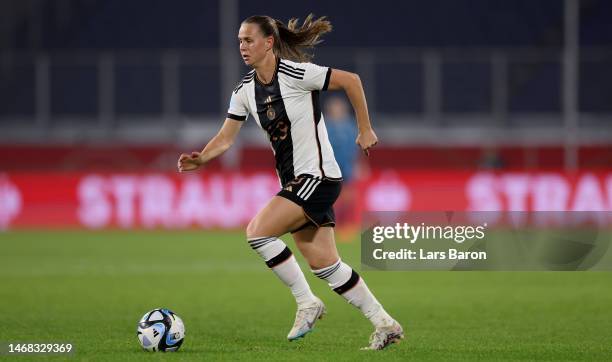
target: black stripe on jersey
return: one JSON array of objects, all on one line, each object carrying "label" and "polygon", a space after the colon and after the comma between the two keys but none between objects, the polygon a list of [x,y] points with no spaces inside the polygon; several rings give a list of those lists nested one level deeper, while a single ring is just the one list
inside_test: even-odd
[{"label": "black stripe on jersey", "polygon": [[241,116],[230,113],[228,113],[227,116],[227,118],[234,119],[232,120],[242,121],[246,120],[246,116]]},{"label": "black stripe on jersey", "polygon": [[321,147],[318,130],[318,124],[320,120],[321,116],[321,110],[319,96],[319,91],[313,91],[311,93],[313,109],[313,117],[315,133],[316,140],[318,153],[319,163],[319,169],[323,178],[326,178],[323,168],[323,161]]},{"label": "black stripe on jersey", "polygon": [[358,274],[353,270],[350,278],[347,282],[340,286],[334,289],[335,292],[339,294],[343,294],[351,289],[358,283],[360,278]]},{"label": "black stripe on jersey", "polygon": [[283,69],[279,68],[278,72],[286,75],[295,79],[302,80],[303,80],[303,76],[298,76],[294,74],[290,73],[287,71]]},{"label": "black stripe on jersey", "polygon": [[272,147],[274,151],[275,164],[282,186],[295,179],[293,162],[294,160],[291,121],[288,117],[284,102],[278,77],[279,67],[280,62],[277,62],[277,67],[273,76],[268,84],[263,84],[257,77],[254,86],[257,118],[259,121],[261,128],[267,132]]},{"label": "black stripe on jersey", "polygon": [[251,82],[249,81],[245,82],[241,82],[234,90],[234,93],[238,94],[236,93],[242,88],[244,84]]},{"label": "black stripe on jersey", "polygon": [[327,91],[329,84],[332,70],[331,66],[327,71],[324,83],[322,90],[323,91]]},{"label": "black stripe on jersey", "polygon": [[255,76],[255,70],[251,70],[251,71],[247,73],[248,74],[243,77],[243,81],[247,80],[247,81],[251,79]]},{"label": "black stripe on jersey", "polygon": [[295,68],[291,68],[281,63],[279,66],[279,69],[282,69],[299,76],[303,76],[305,74],[305,70],[296,70]]},{"label": "black stripe on jersey", "polygon": [[293,255],[289,248],[285,246],[285,249],[279,254],[266,262],[267,266],[270,268],[272,268],[280,264],[288,259]]},{"label": "black stripe on jersey", "polygon": [[290,65],[285,63],[281,60],[280,65],[289,69],[295,71],[299,73],[305,73],[305,69],[294,67]]},{"label": "black stripe on jersey", "polygon": [[295,68],[291,68],[281,63],[279,66],[279,70],[281,69],[286,72],[290,73],[298,77],[304,78],[303,77],[305,73],[305,70],[296,70]]},{"label": "black stripe on jersey", "polygon": [[287,68],[283,67],[279,67],[279,70],[281,70],[285,72],[285,73],[289,73],[296,76],[297,77],[303,78],[304,74],[304,73],[297,72]]},{"label": "black stripe on jersey", "polygon": [[243,81],[234,89],[234,93],[236,93],[242,88],[244,84],[246,84],[250,82],[255,78],[253,77],[249,79],[250,80]]},{"label": "black stripe on jersey", "polygon": [[253,70],[247,74],[237,86],[234,90],[234,93],[236,93],[242,88],[244,84],[248,83],[254,79],[255,75],[255,71]]}]

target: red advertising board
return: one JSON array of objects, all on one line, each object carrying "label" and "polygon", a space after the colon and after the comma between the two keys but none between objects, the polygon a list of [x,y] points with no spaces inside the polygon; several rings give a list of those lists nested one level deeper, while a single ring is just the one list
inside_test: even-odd
[{"label": "red advertising board", "polygon": [[[70,228],[176,228],[194,227],[211,228],[234,228],[242,226],[280,189],[275,174],[265,172],[237,173],[206,174],[146,173],[137,174],[119,173],[95,174],[83,173],[0,173],[0,229],[37,227]],[[473,211],[612,211],[612,171],[583,171],[569,174],[561,171],[531,172],[480,172],[424,171],[412,172],[383,170],[355,183],[353,187],[355,216],[364,211],[438,211],[442,210]]]}]

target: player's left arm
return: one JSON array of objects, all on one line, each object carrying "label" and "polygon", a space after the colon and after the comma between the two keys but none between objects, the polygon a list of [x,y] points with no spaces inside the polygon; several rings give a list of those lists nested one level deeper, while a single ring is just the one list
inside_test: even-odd
[{"label": "player's left arm", "polygon": [[345,71],[337,69],[332,69],[329,81],[328,90],[344,90],[352,105],[355,112],[359,131],[356,141],[366,155],[369,155],[369,149],[377,144],[378,140],[376,135],[371,125],[366,99],[362,83],[360,77],[355,73]]}]

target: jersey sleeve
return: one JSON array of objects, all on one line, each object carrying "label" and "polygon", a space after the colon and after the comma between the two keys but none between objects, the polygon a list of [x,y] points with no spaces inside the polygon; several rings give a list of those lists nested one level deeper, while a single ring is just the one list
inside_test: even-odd
[{"label": "jersey sleeve", "polygon": [[232,93],[228,110],[227,118],[233,119],[239,121],[244,121],[247,119],[249,112],[243,93],[239,90],[232,92]]},{"label": "jersey sleeve", "polygon": [[303,77],[303,86],[304,90],[311,91],[319,90],[326,91],[329,85],[332,69],[331,67],[320,66],[312,63],[301,63],[300,65],[305,71]]}]

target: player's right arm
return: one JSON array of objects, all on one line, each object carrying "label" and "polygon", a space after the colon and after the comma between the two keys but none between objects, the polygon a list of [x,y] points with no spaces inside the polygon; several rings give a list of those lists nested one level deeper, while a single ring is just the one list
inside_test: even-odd
[{"label": "player's right arm", "polygon": [[190,154],[181,154],[178,161],[178,168],[179,172],[195,170],[200,166],[219,156],[232,146],[244,122],[232,119],[233,118],[227,118],[219,132],[207,144],[201,152],[193,152]]}]

